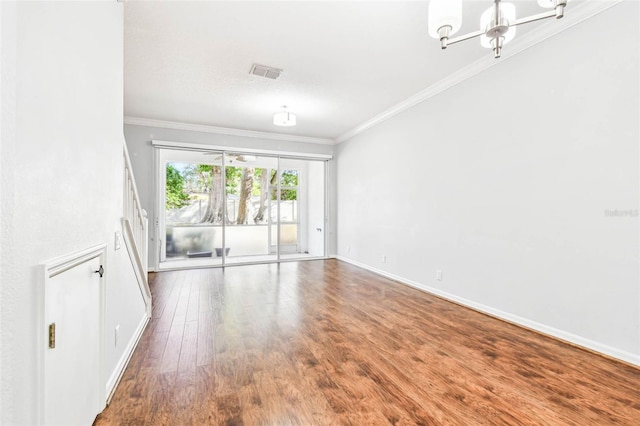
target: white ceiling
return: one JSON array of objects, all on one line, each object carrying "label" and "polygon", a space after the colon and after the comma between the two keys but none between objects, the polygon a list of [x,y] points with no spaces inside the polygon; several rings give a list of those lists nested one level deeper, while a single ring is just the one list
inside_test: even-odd
[{"label": "white ceiling", "polygon": [[[480,46],[477,39],[458,44],[441,51],[438,41],[429,37],[427,31],[428,1],[237,1],[165,2],[128,1],[125,5],[125,116],[130,117],[321,138],[334,139],[482,57],[493,54]],[[465,20],[460,34],[478,29],[480,13],[492,4],[491,0],[464,1]],[[297,115],[298,125],[290,128],[274,126],[271,117],[284,103]],[[279,79],[272,80],[248,74],[253,62],[284,69]],[[541,12],[535,0],[516,1],[519,16]],[[519,37],[538,24],[517,27]]]}]

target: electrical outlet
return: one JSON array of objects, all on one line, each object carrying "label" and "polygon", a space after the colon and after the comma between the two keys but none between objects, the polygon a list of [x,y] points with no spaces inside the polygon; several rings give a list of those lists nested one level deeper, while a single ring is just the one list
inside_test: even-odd
[{"label": "electrical outlet", "polygon": [[347,248],[347,253],[350,253],[351,248],[349,245]]},{"label": "electrical outlet", "polygon": [[121,233],[116,231],[115,234],[115,250],[119,250],[121,247],[122,235]]},{"label": "electrical outlet", "polygon": [[387,258],[386,255],[382,255],[381,258],[382,263],[386,263]]},{"label": "electrical outlet", "polygon": [[118,325],[115,327],[114,334],[114,346],[117,347],[118,345],[119,331],[120,325]]},{"label": "electrical outlet", "polygon": [[437,270],[436,273],[436,278],[438,281],[442,281],[443,279],[443,274],[442,270]]}]

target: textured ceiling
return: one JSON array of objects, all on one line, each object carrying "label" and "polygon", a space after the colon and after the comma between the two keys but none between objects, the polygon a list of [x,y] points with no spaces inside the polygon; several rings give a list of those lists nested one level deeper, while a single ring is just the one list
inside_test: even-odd
[{"label": "textured ceiling", "polygon": [[[455,45],[442,52],[438,41],[429,37],[427,31],[427,1],[262,1],[160,2],[128,1],[125,5],[125,116],[284,134],[334,139],[456,71],[491,53],[474,40]],[[478,29],[480,13],[492,4],[491,0],[464,1],[465,20],[460,34]],[[284,103],[297,115],[298,123],[294,128],[273,126],[272,116]],[[279,79],[272,80],[248,74],[253,62],[284,69]],[[541,12],[535,1],[516,1],[520,15]],[[519,36],[537,25],[518,27]]]}]

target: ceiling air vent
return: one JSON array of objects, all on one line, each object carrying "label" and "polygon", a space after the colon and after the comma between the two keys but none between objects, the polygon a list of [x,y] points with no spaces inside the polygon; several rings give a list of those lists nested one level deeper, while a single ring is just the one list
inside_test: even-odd
[{"label": "ceiling air vent", "polygon": [[273,79],[277,79],[283,70],[267,66],[257,64],[253,64],[250,71],[250,74],[268,78]]}]

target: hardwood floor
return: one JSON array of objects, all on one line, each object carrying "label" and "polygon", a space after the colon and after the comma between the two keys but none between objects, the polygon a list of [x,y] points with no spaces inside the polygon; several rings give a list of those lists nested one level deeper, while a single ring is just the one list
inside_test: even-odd
[{"label": "hardwood floor", "polygon": [[152,273],[153,316],[110,404],[96,420],[95,425],[321,425],[338,424],[371,425],[400,424],[449,425],[579,425],[640,424],[640,369],[607,359],[464,308],[335,260]]}]

